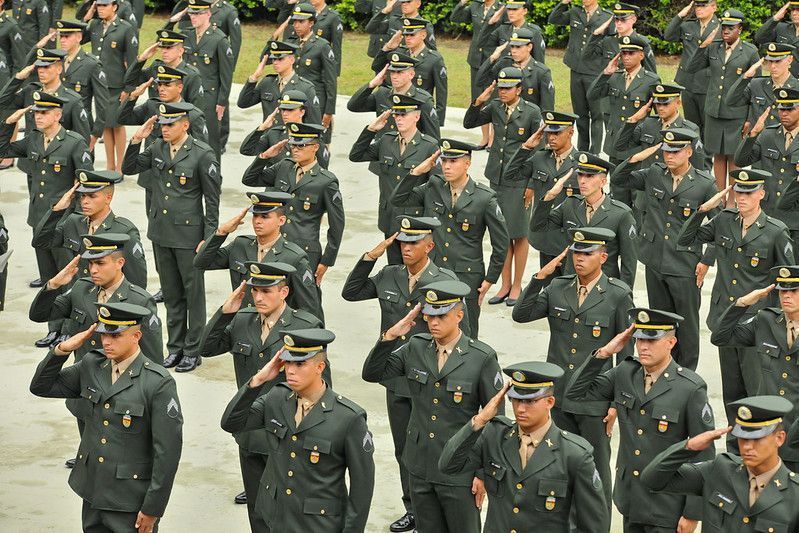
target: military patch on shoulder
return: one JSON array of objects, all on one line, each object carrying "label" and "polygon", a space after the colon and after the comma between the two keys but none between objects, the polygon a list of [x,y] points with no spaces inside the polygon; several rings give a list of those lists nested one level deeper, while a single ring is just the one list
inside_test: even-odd
[{"label": "military patch on shoulder", "polygon": [[373,452],[374,448],[373,436],[371,432],[367,430],[363,437],[362,446],[364,451],[369,452]]},{"label": "military patch on shoulder", "polygon": [[493,384],[496,390],[498,390],[502,389],[504,383],[500,372],[498,371],[495,376],[494,379]]},{"label": "military patch on shoulder", "polygon": [[306,270],[306,271],[303,275],[303,283],[309,284],[313,282],[313,276],[310,270]]},{"label": "military patch on shoulder", "polygon": [[148,325],[150,328],[156,327],[160,325],[160,323],[159,319],[156,314],[152,314],[149,320]]},{"label": "military patch on shoulder", "polygon": [[793,257],[793,247],[791,242],[787,241],[784,248],[784,254],[788,257]]},{"label": "military patch on shoulder", "polygon": [[601,478],[597,469],[595,467],[595,470],[592,477],[592,485],[595,490],[600,490],[602,487],[602,483]]},{"label": "military patch on shoulder", "polygon": [[178,404],[175,398],[171,398],[167,406],[167,415],[171,418],[175,419],[179,416],[180,412]]},{"label": "military patch on shoulder", "polygon": [[712,424],[713,420],[713,414],[711,406],[707,402],[702,411],[701,415],[702,421],[706,424]]}]

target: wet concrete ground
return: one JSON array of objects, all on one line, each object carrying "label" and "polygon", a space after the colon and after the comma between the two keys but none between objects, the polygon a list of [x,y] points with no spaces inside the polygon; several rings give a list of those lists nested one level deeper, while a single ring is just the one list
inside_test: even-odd
[{"label": "wet concrete ground", "polygon": [[[0,206],[11,234],[11,247],[15,250],[10,263],[6,309],[0,315],[0,351],[4,365],[0,381],[0,405],[4,405],[0,434],[3,452],[0,456],[0,531],[80,531],[80,500],[67,485],[68,472],[62,463],[78,449],[77,425],[60,400],[34,398],[27,389],[35,367],[46,353],[32,344],[46,333],[46,326],[29,322],[26,314],[36,291],[27,285],[37,274],[29,227],[25,224],[27,200],[25,175],[16,169],[0,172]],[[335,389],[367,409],[369,426],[375,437],[376,485],[367,532],[388,531],[388,524],[403,514],[399,480],[385,408],[383,387],[361,381],[361,365],[380,332],[378,302],[345,303],[339,293],[348,273],[359,257],[383,238],[376,226],[377,180],[364,163],[350,163],[347,157],[350,146],[374,115],[348,113],[345,97],[339,97],[330,168],[339,178],[347,216],[346,232],[335,267],[330,269],[322,282],[327,327],[338,335],[330,350]],[[242,489],[235,441],[219,427],[220,416],[236,389],[231,358],[225,355],[206,360],[196,372],[175,375],[185,418],[183,453],[172,496],[160,529],[167,532],[247,531],[246,506],[234,505],[231,498]],[[548,336],[546,321],[523,325],[512,322],[510,307],[484,305],[481,318],[481,339],[496,349],[502,366],[521,361],[545,359]],[[229,219],[248,203],[240,179],[251,159],[237,154],[241,140],[262,121],[259,108],[233,111],[231,138],[222,162],[223,180],[220,221]],[[708,383],[711,403],[720,425],[723,416],[717,350],[709,342],[710,331],[703,327],[699,372]],[[130,177],[118,187],[113,205],[115,213],[132,219],[145,235],[144,193]],[[205,273],[208,317],[220,306],[230,292],[229,275],[223,271]],[[461,125],[464,110],[451,108],[442,135],[479,142],[479,130],[464,131]],[[640,264],[635,293],[636,304],[647,305],[643,268]],[[146,240],[151,292],[159,286],[150,244]],[[482,172],[487,154],[479,153],[474,159],[472,176],[485,182]],[[703,326],[713,280],[714,270],[710,271],[703,290]],[[531,249],[525,281],[537,270],[538,255]],[[97,145],[97,168],[105,166],[103,145]],[[613,531],[621,531],[621,517],[615,513]],[[165,318],[164,306],[159,306],[160,317]],[[249,233],[249,222],[240,230]],[[612,447],[619,447],[616,434]]]}]

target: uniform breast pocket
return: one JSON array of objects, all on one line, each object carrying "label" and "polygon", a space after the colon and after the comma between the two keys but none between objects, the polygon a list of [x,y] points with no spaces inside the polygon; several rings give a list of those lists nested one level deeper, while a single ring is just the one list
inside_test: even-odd
[{"label": "uniform breast pocket", "polygon": [[663,199],[665,195],[665,191],[666,190],[653,187],[649,189],[649,193],[651,197],[658,201]]},{"label": "uniform breast pocket", "polygon": [[610,97],[613,98],[618,98],[621,94],[619,89],[615,87],[609,87],[608,92]]},{"label": "uniform breast pocket", "polygon": [[721,234],[717,234],[714,244],[722,249],[729,250],[733,248],[734,244],[733,239],[729,236]]},{"label": "uniform breast pocket", "polygon": [[76,253],[81,251],[81,243],[73,239],[69,238],[65,238],[63,243],[64,247]]},{"label": "uniform breast pocket", "polygon": [[194,213],[185,213],[176,215],[173,219],[175,225],[182,226],[199,226],[201,223],[201,218],[200,214]]},{"label": "uniform breast pocket", "polygon": [[760,248],[753,246],[747,246],[745,252],[748,259],[749,267],[760,270],[766,269],[770,266],[768,262],[769,252],[767,248]]},{"label": "uniform breast pocket", "polygon": [[485,469],[485,486],[488,493],[493,496],[501,496],[503,486],[502,481],[505,476],[507,471],[506,467],[496,462],[492,461]]},{"label": "uniform breast pocket", "polygon": [[630,392],[620,390],[616,392],[614,399],[614,405],[617,410],[619,423],[629,423],[629,410],[633,408],[635,403],[635,396]]},{"label": "uniform breast pocket", "polygon": [[416,368],[411,368],[406,374],[406,378],[408,381],[410,390],[417,393],[420,393],[423,387],[428,381],[429,376],[427,372]]},{"label": "uniform breast pocket", "polygon": [[193,178],[193,169],[187,168],[183,168],[177,167],[174,171],[174,175],[177,180],[178,184],[182,187],[188,187],[196,185]]},{"label": "uniform breast pocket", "polygon": [[240,341],[235,343],[231,351],[232,354],[244,357],[250,356],[252,352],[252,345],[248,343],[240,342]]},{"label": "uniform breast pocket", "polygon": [[671,407],[659,405],[655,405],[652,409],[652,416],[651,414],[653,429],[654,433],[660,436],[672,438],[682,438],[677,427],[680,417],[680,413],[678,409]]},{"label": "uniform breast pocket", "polygon": [[655,136],[651,134],[646,133],[641,135],[640,140],[642,144],[654,145],[656,143]]},{"label": "uniform breast pocket", "polygon": [[566,480],[548,479],[541,479],[539,482],[538,491],[535,506],[536,510],[541,512],[556,513],[568,513],[570,507],[567,503],[568,482]]},{"label": "uniform breast pocket", "polygon": [[761,342],[757,347],[758,354],[762,367],[762,371],[770,373],[779,371],[780,358],[780,350],[776,344]]},{"label": "uniform breast pocket", "polygon": [[584,322],[584,326],[588,328],[590,337],[598,339],[605,333],[609,332],[610,317],[607,315],[600,315],[587,315]]},{"label": "uniform breast pocket", "polygon": [[393,167],[395,163],[395,158],[392,156],[382,156],[381,159],[380,163],[387,169]]},{"label": "uniform breast pocket", "polygon": [[473,403],[472,393],[473,389],[473,385],[471,382],[454,380],[448,380],[446,388],[447,394],[447,402],[452,405],[459,406]]},{"label": "uniform breast pocket", "polygon": [[111,420],[111,425],[118,427],[124,433],[132,433],[130,434],[140,433],[143,428],[143,424],[144,405],[139,403],[134,403],[120,402],[115,404],[114,408],[114,412],[116,420]]},{"label": "uniform breast pocket", "polygon": [[611,59],[614,57],[615,57],[616,53],[612,50],[606,50],[604,53],[604,55],[605,59],[609,61]]},{"label": "uniform breast pocket", "polygon": [[266,430],[267,434],[272,435],[279,440],[284,438],[287,432],[287,427],[275,419],[271,419],[266,425]]},{"label": "uniform breast pocket", "polygon": [[307,194],[303,195],[298,195],[298,197],[302,203],[301,208],[305,211],[315,210],[318,208],[319,198],[318,194]]},{"label": "uniform breast pocket", "polygon": [[87,319],[87,313],[83,310],[77,308],[73,308],[70,314],[70,319],[81,325],[85,323]]},{"label": "uniform breast pocket", "polygon": [[532,174],[531,178],[535,180],[542,183],[542,184],[547,182],[549,178],[549,174],[545,171],[541,170],[537,170]]},{"label": "uniform breast pocket", "polygon": [[776,160],[780,159],[780,152],[774,149],[768,148],[764,150],[763,149],[762,156],[769,159]]},{"label": "uniform breast pocket", "polygon": [[699,203],[697,200],[687,199],[680,199],[678,203],[680,208],[680,212],[681,216],[685,219],[689,218],[697,208]]},{"label": "uniform breast pocket", "polygon": [[438,218],[442,218],[445,213],[446,209],[445,205],[442,203],[438,202],[434,202],[432,206],[433,211],[439,215],[441,215],[441,217],[436,217]]},{"label": "uniform breast pocket", "polygon": [[558,329],[571,328],[571,323],[572,313],[570,309],[564,306],[558,306],[554,305],[549,308],[548,316],[551,318],[558,319],[557,321],[553,321],[552,326],[553,327]]},{"label": "uniform breast pocket", "polygon": [[331,441],[312,436],[307,436],[303,442],[303,446],[307,454],[307,459],[311,464],[315,465],[320,463],[328,458],[331,452]]},{"label": "uniform breast pocket", "polygon": [[392,291],[384,290],[379,292],[378,296],[379,300],[389,303],[396,303],[399,301],[400,297],[399,293]]},{"label": "uniform breast pocket", "polygon": [[788,524],[764,518],[758,518],[755,524],[754,531],[761,532],[786,533],[790,530]]},{"label": "uniform breast pocket", "polygon": [[279,179],[276,183],[276,187],[281,191],[288,191],[288,190],[290,186],[288,182],[289,181],[287,181],[283,179]]},{"label": "uniform breast pocket", "polygon": [[263,92],[261,96],[262,100],[263,101],[267,102],[271,102],[275,100],[275,97],[274,93],[268,92]]},{"label": "uniform breast pocket", "polygon": [[768,104],[767,103],[765,97],[761,96],[753,96],[751,101],[754,106],[759,107],[763,107]]},{"label": "uniform breast pocket", "polygon": [[248,275],[249,273],[248,269],[242,261],[235,261],[234,265],[232,266],[232,270],[233,270],[240,274],[244,275]]},{"label": "uniform breast pocket", "polygon": [[67,163],[67,159],[61,157],[57,157],[51,156],[48,161],[48,163],[52,168],[53,172],[59,173],[66,169]]},{"label": "uniform breast pocket", "polygon": [[715,491],[708,496],[709,505],[704,505],[705,511],[703,518],[703,531],[706,525],[711,527],[710,531],[721,531],[725,520],[731,520],[737,506],[737,501],[728,495]]}]

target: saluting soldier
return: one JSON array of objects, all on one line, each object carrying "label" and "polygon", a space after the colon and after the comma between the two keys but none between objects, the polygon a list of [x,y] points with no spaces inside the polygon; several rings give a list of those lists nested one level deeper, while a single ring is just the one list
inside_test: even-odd
[{"label": "saluting soldier", "polygon": [[[83,499],[82,524],[85,531],[99,530],[138,531],[148,533],[157,531],[157,521],[165,512],[182,450],[182,413],[174,381],[167,370],[152,360],[140,345],[143,324],[152,313],[140,305],[121,303],[96,304],[98,323],[71,337],[50,351],[38,367],[30,385],[31,393],[43,397],[79,399],[87,405],[87,415],[75,466],[70,475],[69,485]],[[96,333],[100,334],[103,349],[92,349],[77,363],[62,369],[70,354],[84,345]]]},{"label": "saluting soldier", "polygon": [[[772,42],[789,45],[795,48],[799,45],[799,33],[796,32],[799,27],[799,2],[795,1],[787,1],[775,14],[762,23],[754,35],[753,39],[756,44],[766,44]],[[799,65],[795,60],[789,65],[793,76],[799,76]],[[788,15],[789,20],[785,20],[785,15]]]},{"label": "saluting soldier", "polygon": [[[13,0],[0,0],[0,52],[4,58],[9,75],[13,75],[21,69],[27,64],[25,58],[28,51],[18,23],[12,12],[8,12],[12,7]],[[7,82],[6,78],[3,83]]]},{"label": "saluting soldier", "polygon": [[[305,121],[312,123],[321,123],[321,115],[319,101],[314,84],[297,74],[294,67],[297,60],[298,45],[281,41],[272,41],[267,44],[267,52],[263,57],[253,73],[247,80],[240,92],[237,103],[238,107],[244,109],[260,104],[264,120],[274,112],[287,91],[299,91],[305,95],[306,109]],[[267,63],[271,64],[275,73],[267,75],[259,80]]]},{"label": "saluting soldier", "polygon": [[793,240],[799,237],[799,213],[791,202],[786,202],[784,206],[782,201],[792,183],[796,181],[795,177],[799,155],[799,143],[796,138],[799,134],[799,88],[775,89],[775,101],[780,123],[770,126],[766,126],[770,109],[763,112],[747,135],[740,142],[735,154],[735,162],[741,166],[749,166],[769,172],[773,178],[765,182],[765,196],[761,202],[761,206],[766,213],[781,221],[787,225]]},{"label": "saluting soldier", "polygon": [[[609,175],[616,166],[593,154],[581,152],[577,154],[577,165],[575,169],[562,174],[536,205],[531,218],[531,231],[546,231],[559,230],[563,232],[576,227],[600,227],[608,229],[615,233],[616,238],[607,243],[608,260],[603,264],[603,271],[610,277],[618,278],[632,288],[635,280],[638,254],[637,247],[637,233],[634,219],[630,207],[603,192]],[[560,204],[554,204],[573,173],[577,174],[578,194],[567,196]],[[571,261],[568,257],[563,269],[566,274],[574,271]]]},{"label": "saluting soldier", "polygon": [[559,26],[569,26],[569,37],[566,51],[563,60],[570,70],[570,93],[572,109],[577,116],[578,146],[580,151],[601,152],[604,128],[603,124],[604,120],[600,101],[589,99],[587,95],[590,86],[606,65],[606,58],[600,55],[586,56],[584,51],[594,31],[601,27],[613,18],[613,13],[599,5],[598,0],[583,0],[580,5],[571,5],[571,0],[563,0],[554,5],[547,22]]},{"label": "saluting soldier", "polygon": [[[337,75],[341,75],[342,55],[343,25],[339,13],[335,10],[330,8],[325,0],[309,0],[309,3],[313,6],[316,11],[316,17],[313,29],[317,36],[321,37],[329,43],[334,53],[337,67]],[[285,35],[285,39],[292,39],[296,36],[293,26],[289,26],[285,21],[286,30]]]},{"label": "saluting soldier", "polygon": [[482,29],[492,17],[504,5],[496,0],[459,0],[455,5],[450,14],[450,22],[457,24],[470,24],[472,32],[467,60],[470,67],[471,99],[474,100],[482,91],[477,87],[478,71],[491,51],[485,51],[482,47],[479,39]]},{"label": "saluting soldier", "polygon": [[[781,418],[793,409],[790,401],[777,396],[757,396],[742,399],[729,406],[736,414],[734,426],[704,432],[672,445],[657,456],[644,470],[641,477],[644,484],[654,491],[700,497],[703,530],[745,533],[772,529],[790,531],[799,527],[799,477],[784,465],[778,454],[786,439],[786,428]],[[710,460],[696,460],[708,451],[712,454],[714,441],[729,433],[737,439],[742,454],[723,453]]]},{"label": "saluting soldier", "polygon": [[[282,330],[320,328],[324,326],[318,318],[306,311],[293,309],[286,303],[287,297],[292,291],[290,278],[296,273],[294,267],[286,263],[245,261],[244,268],[247,273],[246,280],[240,283],[206,325],[201,342],[200,352],[203,357],[217,356],[229,351],[232,355],[237,386],[242,387],[262,368],[264,361],[270,361],[283,347]],[[264,429],[234,434],[239,447],[239,455],[244,491],[233,498],[236,504],[247,504],[251,531],[268,533],[268,529],[256,507],[260,483],[269,453],[269,442]],[[284,376],[278,376],[261,389],[261,394],[266,394],[279,382],[284,382]],[[329,368],[327,364],[323,373],[325,381],[332,384]],[[250,300],[251,304],[244,306],[245,300]]]},{"label": "saluting soldier", "polygon": [[[285,239],[281,231],[286,222],[286,206],[291,200],[291,194],[277,191],[249,193],[250,205],[230,220],[223,224],[203,243],[194,259],[194,267],[202,271],[222,269],[229,270],[232,288],[236,289],[248,277],[247,262],[269,263],[278,262],[292,266],[293,270],[284,274],[289,282],[289,293],[284,299],[293,309],[305,311],[321,319],[325,318],[306,252],[297,245]],[[247,212],[252,214],[253,235],[239,235],[228,245],[222,246],[229,236],[242,224]],[[245,292],[242,305],[247,308],[253,304],[251,295]]]},{"label": "saluting soldier", "polygon": [[[609,532],[610,522],[609,507],[604,495],[602,482],[594,463],[591,445],[582,437],[560,428],[549,414],[557,401],[554,395],[554,384],[561,381],[564,371],[554,364],[542,362],[527,362],[513,365],[502,370],[513,379],[473,419],[468,422],[448,441],[439,460],[439,467],[445,473],[456,474],[464,470],[483,469],[489,501],[489,509],[484,530],[488,533],[504,531],[525,531],[532,525],[546,531],[568,533],[573,528],[579,531],[601,533]],[[508,395],[516,420],[497,415],[497,409]]]},{"label": "saluting soldier", "polygon": [[[138,2],[142,0],[117,0],[118,9],[117,14],[120,20],[126,20],[136,31],[137,35],[140,24],[134,11],[133,1]],[[90,23],[94,19],[102,19],[93,0],[85,0],[75,11],[75,18],[81,20],[86,23]]]},{"label": "saluting soldier", "polygon": [[[620,431],[620,446],[617,458],[614,503],[624,518],[624,530],[628,532],[663,531],[693,531],[703,516],[702,498],[655,493],[641,482],[641,472],[655,456],[673,444],[713,428],[714,416],[708,400],[706,382],[693,371],[679,365],[671,356],[671,351],[678,341],[675,334],[684,319],[679,315],[655,309],[636,308],[629,310],[631,326],[617,335],[606,344],[592,353],[578,369],[567,385],[566,398],[573,401],[613,401],[617,412]],[[635,339],[638,358],[628,356],[608,371],[607,364],[614,354],[624,351],[631,337]],[[694,458],[699,461],[713,458],[712,449]]]},{"label": "saluting soldier", "polygon": [[[421,0],[366,0],[371,2],[371,8],[372,16],[363,29],[370,34],[370,41],[367,53],[371,57],[377,57],[384,45],[392,39],[397,40],[401,39],[401,33],[403,29],[403,18],[420,18]],[[427,27],[426,46],[431,49],[436,49],[436,44],[433,25],[428,20]]]},{"label": "saluting soldier", "polygon": [[[151,117],[133,134],[123,162],[123,173],[130,175],[151,170],[152,201],[148,213],[148,238],[152,241],[154,254],[167,312],[168,352],[164,364],[168,369],[177,365],[176,371],[183,372],[193,371],[202,362],[198,354],[200,334],[205,323],[205,297],[203,273],[193,267],[193,259],[203,240],[218,227],[218,212],[221,183],[219,165],[210,146],[190,135],[188,113],[194,107],[184,102],[173,104],[160,104],[158,116]],[[151,135],[156,119],[160,123],[162,137],[141,150],[142,141]]]},{"label": "saluting soldier", "polygon": [[[794,260],[793,245],[785,224],[765,213],[760,206],[765,194],[765,182],[773,178],[769,172],[752,169],[732,171],[731,176],[735,183],[698,207],[683,225],[677,238],[677,246],[693,246],[704,243],[714,243],[717,268],[707,321],[708,328],[713,332],[718,329],[722,313],[730,303],[754,290],[770,284],[770,270],[773,266],[792,264]],[[739,346],[719,348],[720,365],[724,403],[728,405],[727,420],[733,420],[735,414],[729,404],[759,390],[762,368],[754,349]],[[709,212],[715,208],[731,189],[737,208],[726,208],[705,224],[701,224]],[[747,318],[764,306],[764,302],[749,308]],[[728,441],[728,449],[736,443]]]},{"label": "saluting soldier", "polygon": [[528,11],[530,6],[526,0],[511,0],[504,3],[504,10],[501,6],[481,29],[478,39],[479,45],[487,56],[501,49],[500,53],[508,56],[507,46],[513,33],[522,28],[529,30],[533,35],[533,56],[535,60],[544,63],[545,59],[546,44],[541,27],[527,20]]},{"label": "saluting soldier", "polygon": [[634,27],[637,21],[641,8],[637,5],[616,2],[611,9],[612,17],[606,20],[592,32],[591,36],[583,49],[583,61],[589,61],[594,60],[607,61],[618,55],[625,37],[635,40],[640,43],[643,56],[642,64],[644,69],[653,73],[657,72],[656,60],[650,44],[648,38],[638,33]]},{"label": "saluting soldier", "polygon": [[[432,156],[438,149],[438,143],[436,139],[420,132],[417,126],[420,120],[422,102],[404,94],[394,94],[391,109],[383,112],[363,130],[350,150],[349,159],[354,162],[365,161],[374,162],[378,167],[379,193],[378,216],[378,227],[387,239],[394,235],[399,228],[397,214],[415,214],[414,208],[397,208],[390,203],[390,199],[401,180],[407,176],[413,168]],[[388,246],[387,252],[388,263],[395,265],[402,264],[402,259],[399,243]],[[387,122],[392,119],[397,130],[386,131]]]},{"label": "saluting soldier", "polygon": [[[464,298],[473,290],[462,281],[440,280],[419,288],[424,295],[424,302],[416,305],[400,320],[384,332],[364,362],[362,376],[367,382],[381,382],[389,378],[405,376],[408,382],[412,406],[403,455],[403,460],[410,473],[411,504],[415,515],[416,529],[423,533],[464,531],[472,533],[480,531],[480,507],[484,493],[476,479],[476,469],[463,471],[455,475],[447,475],[438,468],[439,457],[448,440],[502,389],[503,381],[496,353],[491,347],[464,334],[458,325],[463,318]],[[430,333],[417,333],[405,342],[401,337],[409,335],[420,312],[428,325]],[[498,414],[504,414],[504,406],[498,406]]]},{"label": "saluting soldier", "polygon": [[[434,260],[439,266],[452,268],[460,280],[468,285],[472,290],[465,298],[471,335],[478,338],[480,306],[485,295],[501,274],[509,242],[505,219],[497,201],[496,193],[488,187],[473,180],[469,174],[473,151],[480,148],[468,143],[452,139],[442,139],[439,150],[412,170],[398,185],[390,202],[396,207],[418,207],[423,216],[435,217],[442,221],[442,225],[434,230],[435,253]],[[491,253],[487,269],[483,251],[483,241],[487,231],[491,245]],[[441,158],[441,172],[433,169],[439,154]]]},{"label": "saluting soldier", "polygon": [[707,93],[710,82],[710,73],[708,67],[695,72],[688,72],[688,66],[699,47],[719,25],[719,21],[715,14],[717,9],[717,0],[693,0],[676,15],[672,19],[664,31],[663,38],[668,41],[681,43],[683,48],[674,82],[684,87],[681,97],[686,119],[698,126],[700,130],[700,138],[704,140],[705,126],[705,116],[704,107]]},{"label": "saluting soldier", "polygon": [[[348,276],[342,291],[342,297],[348,301],[363,301],[378,298],[381,312],[380,331],[386,331],[407,314],[408,310],[423,299],[421,288],[441,280],[458,280],[454,272],[436,265],[429,257],[434,247],[433,230],[441,225],[438,219],[431,217],[400,216],[401,221],[397,234],[390,236],[360,258]],[[395,456],[399,466],[403,503],[406,513],[389,526],[391,532],[409,531],[415,529],[415,515],[411,502],[409,472],[402,459],[412,407],[410,389],[406,378],[401,376],[380,381],[386,389],[386,403]],[[370,277],[378,259],[391,247],[394,241],[398,242],[402,255],[402,264],[389,264]],[[415,333],[429,333],[428,324],[424,320],[415,322],[408,334],[399,337],[402,342]],[[460,327],[465,334],[469,334],[468,320],[463,320]]]},{"label": "saluting soldier", "polygon": [[46,0],[5,0],[8,1],[12,10],[12,15],[17,21],[22,38],[25,51],[34,48],[35,43],[49,33],[52,18],[50,9],[47,4]]},{"label": "saluting soldier", "polygon": [[[270,452],[259,488],[256,508],[271,531],[310,531],[324,533],[347,531],[361,533],[365,531],[375,482],[374,439],[366,424],[366,412],[354,402],[335,392],[323,377],[328,359],[327,347],[335,337],[332,332],[322,329],[302,329],[290,331],[280,329],[284,346],[265,366],[242,386],[226,408],[221,424],[224,430],[232,433],[259,430],[265,432]],[[278,378],[282,369],[287,383],[279,383],[263,395],[263,389]],[[345,481],[345,470],[349,479],[349,486]]]},{"label": "saluting soldier", "polygon": [[[540,107],[522,98],[522,71],[515,67],[508,67],[499,71],[496,80],[468,107],[463,120],[464,127],[469,128],[491,123],[494,137],[485,169],[485,176],[496,193],[498,205],[504,215],[509,241],[508,251],[502,271],[502,283],[497,294],[489,300],[488,304],[499,304],[504,302],[511,307],[522,291],[521,283],[527,260],[530,208],[532,201],[532,191],[527,188],[527,179],[523,176],[508,174],[506,170],[510,158],[529,137],[533,132],[543,128]],[[498,97],[490,98],[496,87]]]},{"label": "saluting soldier", "polygon": [[[208,0],[209,8],[211,16],[210,21],[211,26],[220,30],[228,38],[234,57],[234,66],[237,62],[242,44],[242,33],[238,11],[235,6],[225,0]],[[190,15],[193,2],[182,0],[176,3],[169,20],[163,29],[174,28],[176,22],[178,31],[186,33],[193,27],[190,16],[186,18],[186,13]]]},{"label": "saluting soldier", "polygon": [[[565,387],[577,368],[597,349],[628,327],[627,311],[633,304],[631,289],[625,283],[602,272],[602,265],[608,258],[607,245],[615,239],[615,232],[602,228],[577,228],[569,230],[570,246],[555,257],[535,275],[514,307],[512,316],[514,321],[524,323],[547,318],[550,331],[550,338],[547,360],[561,368],[565,376],[552,391],[557,404],[551,410],[554,421],[559,428],[581,436],[592,445],[597,470],[605,493],[606,512],[610,513],[612,488],[610,436],[615,418],[615,407],[606,401],[575,402],[564,398]],[[564,259],[570,251],[576,273],[552,278],[558,266]],[[632,349],[625,349],[619,358],[632,353]],[[609,361],[606,370],[612,366]]]},{"label": "saluting soldier", "polygon": [[[659,133],[663,141],[632,156],[621,163],[612,175],[612,180],[617,186],[642,192],[643,216],[638,243],[639,259],[645,266],[648,301],[651,307],[680,314],[684,318],[676,334],[678,343],[672,354],[679,365],[696,370],[699,356],[699,310],[701,302],[701,289],[706,273],[715,260],[712,244],[703,252],[701,242],[679,247],[677,240],[681,227],[699,207],[717,194],[712,174],[692,166],[693,147],[699,140],[698,131],[682,128],[668,128]],[[661,151],[663,162],[648,164],[655,151]]]}]

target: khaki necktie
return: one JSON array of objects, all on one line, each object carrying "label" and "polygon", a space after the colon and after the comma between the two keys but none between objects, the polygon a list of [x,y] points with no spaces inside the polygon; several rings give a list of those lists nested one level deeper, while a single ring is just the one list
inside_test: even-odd
[{"label": "khaki necktie", "polygon": [[587,297],[588,293],[588,288],[584,285],[579,285],[578,288],[578,307],[582,306],[582,305]]},{"label": "khaki necktie", "polygon": [[682,180],[682,176],[673,176],[673,191],[676,191],[680,184]]},{"label": "khaki necktie", "polygon": [[726,64],[728,61],[732,52],[733,48],[734,47],[728,46],[727,45],[725,52],[724,63]]},{"label": "khaki necktie", "polygon": [[456,204],[459,194],[457,191],[453,190],[451,191],[452,197],[452,202],[451,206],[454,208]]},{"label": "khaki necktie", "polygon": [[100,289],[98,293],[98,298],[97,302],[102,304],[107,302],[108,298],[108,295],[105,289]]},{"label": "khaki necktie", "polygon": [[409,289],[409,293],[413,291],[418,282],[418,278],[415,276],[410,276],[408,285]]},{"label": "khaki necktie", "polygon": [[555,162],[556,170],[559,170],[561,167],[564,161],[564,158],[556,155],[555,158]]},{"label": "khaki necktie", "polygon": [[90,218],[86,217],[87,229],[88,234],[93,235],[95,232],[97,228],[96,227],[92,222]]},{"label": "khaki necktie", "polygon": [[785,147],[786,151],[790,146],[791,145],[794,138],[794,135],[790,132],[786,132]]},{"label": "khaki necktie", "polygon": [[400,155],[404,154],[404,152],[407,146],[407,142],[405,140],[402,136],[399,136],[399,149]]},{"label": "khaki necktie", "polygon": [[751,508],[755,503],[759,497],[761,488],[758,484],[756,477],[751,477],[749,483],[750,483],[749,492],[749,507]]},{"label": "khaki necktie", "polygon": [[287,83],[286,79],[281,77],[279,81],[278,87],[280,92],[282,93],[282,92],[285,87]]},{"label": "khaki necktie", "polygon": [[796,325],[792,322],[788,329],[788,348],[792,348],[796,340]]},{"label": "khaki necktie", "polygon": [[625,71],[625,90],[629,89],[630,85],[634,78],[635,77]]},{"label": "khaki necktie", "polygon": [[296,178],[295,183],[297,183],[298,184],[302,178],[304,176],[305,172],[303,169],[298,167],[297,170],[296,174]]},{"label": "khaki necktie", "polygon": [[262,262],[263,259],[268,252],[269,252],[270,248],[266,246],[258,246],[257,256],[258,262]]},{"label": "khaki necktie", "polygon": [[51,139],[50,139],[45,136],[43,139],[44,150],[47,150],[48,147],[51,142]]},{"label": "khaki necktie", "polygon": [[530,435],[523,433],[519,433],[520,440],[520,444],[519,453],[521,462],[522,470],[524,470],[529,460],[532,456],[534,451],[534,446],[532,437]]},{"label": "khaki necktie", "polygon": [[171,146],[170,147],[170,156],[173,160],[179,150],[180,147],[178,146],[173,145]]},{"label": "khaki necktie", "polygon": [[595,212],[595,208],[590,204],[586,204],[586,218],[587,222],[590,222]]},{"label": "khaki necktie", "polygon": [[645,394],[649,394],[648,393],[652,387],[654,381],[652,375],[648,373],[646,373],[644,379],[644,388]]},{"label": "khaki necktie", "polygon": [[113,384],[117,381],[121,374],[120,375],[119,367],[115,365],[112,367],[111,380],[112,384]]},{"label": "khaki necktie", "polygon": [[295,414],[295,425],[299,426],[301,422],[313,406],[310,402],[298,398],[297,403],[297,408]]},{"label": "khaki necktie", "polygon": [[274,324],[269,321],[262,319],[261,324],[261,342],[264,343],[269,335]]},{"label": "khaki necktie", "polygon": [[742,238],[746,236],[748,229],[749,225],[748,227],[742,217],[741,222],[741,224]]},{"label": "khaki necktie", "polygon": [[437,352],[438,358],[438,371],[441,372],[447,361],[449,354],[447,350],[443,348],[439,348]]},{"label": "khaki necktie", "polygon": [[513,111],[513,108],[510,106],[505,106],[505,114],[506,112],[505,120],[506,125],[509,121]]}]

